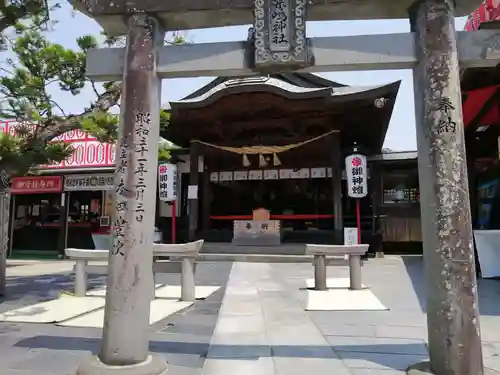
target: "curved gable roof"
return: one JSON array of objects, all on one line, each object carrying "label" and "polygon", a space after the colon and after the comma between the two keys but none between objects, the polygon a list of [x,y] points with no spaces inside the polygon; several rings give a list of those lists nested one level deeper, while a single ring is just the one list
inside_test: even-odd
[{"label": "curved gable roof", "polygon": [[388,89],[394,84],[371,86],[348,86],[308,73],[290,73],[265,76],[233,77],[219,77],[203,87],[182,99],[177,101],[172,101],[168,104],[170,108],[202,107],[211,104],[221,97],[228,95],[246,92],[270,92],[291,99],[330,98],[336,98],[344,96],[351,96],[364,93],[376,95],[374,91]]}]

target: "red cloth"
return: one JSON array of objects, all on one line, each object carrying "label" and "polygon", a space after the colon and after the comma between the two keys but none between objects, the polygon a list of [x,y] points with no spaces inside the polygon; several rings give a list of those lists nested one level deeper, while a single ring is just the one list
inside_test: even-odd
[{"label": "red cloth", "polygon": [[[464,125],[466,127],[476,118],[486,103],[495,93],[500,87],[500,84],[479,89],[467,91],[463,93],[465,98],[462,105]],[[496,102],[482,118],[477,120],[480,124],[489,125],[500,124],[500,116],[497,103]]]}]

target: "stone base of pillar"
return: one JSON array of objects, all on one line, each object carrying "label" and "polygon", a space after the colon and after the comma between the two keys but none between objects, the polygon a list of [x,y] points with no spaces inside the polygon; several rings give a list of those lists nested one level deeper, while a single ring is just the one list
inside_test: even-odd
[{"label": "stone base of pillar", "polygon": [[124,366],[109,366],[102,363],[98,357],[94,356],[81,365],[77,370],[76,375],[167,375],[167,363],[163,358],[156,356],[152,356],[150,355],[147,360],[136,365]]},{"label": "stone base of pillar", "polygon": [[[431,370],[429,361],[424,361],[411,366],[406,370],[407,375],[435,375]],[[484,368],[484,370],[483,374],[486,375],[499,375],[500,373],[500,372],[497,371],[492,369],[486,368]]]}]

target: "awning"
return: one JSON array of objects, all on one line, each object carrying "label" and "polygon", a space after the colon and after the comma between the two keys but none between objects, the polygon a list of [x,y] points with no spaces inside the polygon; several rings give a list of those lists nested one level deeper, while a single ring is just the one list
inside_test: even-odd
[{"label": "awning", "polygon": [[464,127],[467,128],[471,123],[475,123],[487,125],[491,125],[500,124],[499,102],[493,97],[500,88],[500,84],[479,89],[467,91],[463,91],[463,102],[462,107],[463,113]]},{"label": "awning", "polygon": [[480,6],[468,17],[465,27],[465,30],[468,31],[478,30],[480,25],[483,23],[493,21],[500,20],[500,0],[484,0]]}]

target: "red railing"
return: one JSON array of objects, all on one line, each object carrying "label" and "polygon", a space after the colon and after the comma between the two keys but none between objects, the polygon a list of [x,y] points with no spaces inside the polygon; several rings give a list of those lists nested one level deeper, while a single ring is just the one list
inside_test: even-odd
[{"label": "red railing", "polygon": [[[271,220],[311,220],[326,219],[330,219],[335,216],[332,214],[271,214],[270,217]],[[252,220],[252,215],[222,215],[220,216],[210,216],[210,220]]]}]

